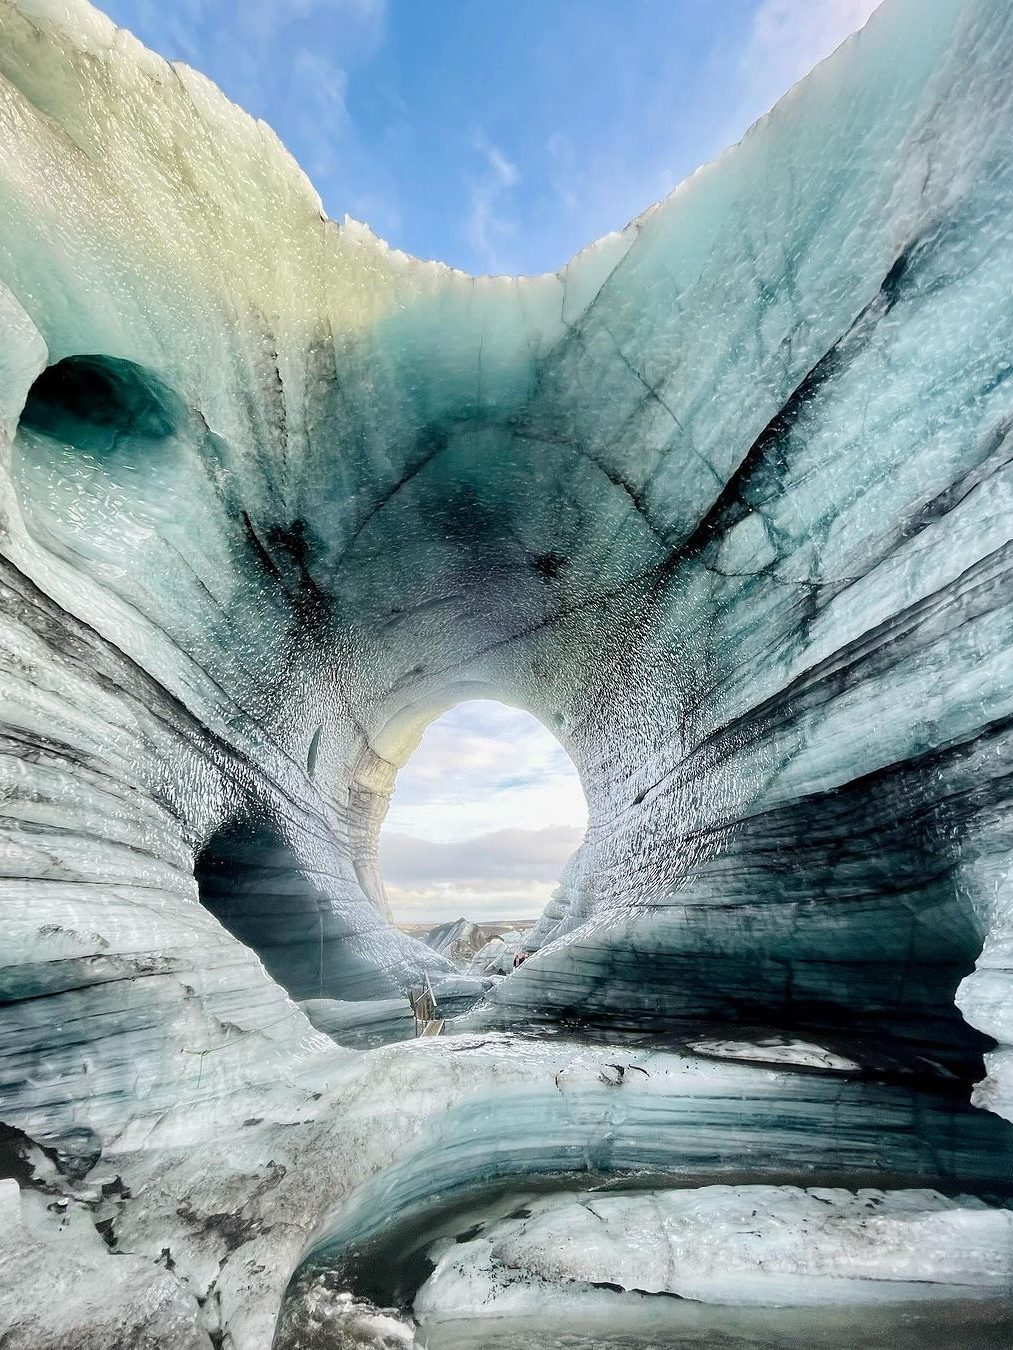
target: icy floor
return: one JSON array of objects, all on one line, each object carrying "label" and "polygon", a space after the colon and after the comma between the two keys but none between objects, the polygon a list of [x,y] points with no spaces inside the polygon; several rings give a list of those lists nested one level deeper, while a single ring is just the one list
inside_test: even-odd
[{"label": "icy floor", "polygon": [[[922,1154],[896,1153],[892,1175],[883,1164],[904,1138],[881,1112],[899,1091],[928,1106],[945,1088],[901,1088],[895,1064],[865,1061],[866,1087],[840,1083],[843,1058],[835,1048],[740,1028],[734,1039],[697,1035],[696,1073],[762,1075],[776,1065],[781,1090],[801,1102],[823,1101],[847,1131],[872,1141],[879,1175],[845,1164],[834,1173],[801,1161],[796,1175],[773,1176],[735,1208],[750,1169],[760,1165],[747,1140],[751,1110],[745,1098],[726,1106],[742,1118],[718,1175],[629,1171],[493,1177],[492,1168],[506,1165],[502,1147],[488,1163],[490,1179],[463,1189],[443,1186],[436,1171],[408,1184],[385,1229],[317,1255],[290,1291],[275,1350],[343,1350],[347,1347],[548,1350],[650,1350],[651,1346],[862,1349],[882,1344],[894,1350],[991,1350],[1013,1344],[1013,1301],[994,1292],[1013,1290],[1013,1223],[968,1197],[944,1215],[961,1188],[942,1182],[947,1201],[925,1188]],[[581,1075],[621,1094],[652,1093],[666,1054],[581,1041],[579,1055],[601,1063]],[[682,1224],[686,1188],[694,1190],[692,1226],[671,1248],[683,1263],[701,1249],[696,1275],[722,1289],[682,1287],[658,1254],[672,1222]],[[550,1055],[553,1038],[490,1035],[445,1039],[442,1047],[484,1056],[509,1046],[514,1057]],[[568,1215],[587,1200],[621,1217],[611,1233],[573,1223]],[[741,1294],[741,1280],[759,1275],[768,1296],[742,1299],[753,1304],[816,1302],[820,1307],[731,1308]],[[624,1252],[636,1265],[638,1250],[657,1276],[654,1284],[620,1279]],[[947,1135],[951,1146],[983,1118],[967,1106],[952,1116]],[[844,1232],[822,1230],[820,1188],[839,1207]],[[845,1286],[835,1292],[810,1279],[824,1255]],[[488,1244],[506,1241],[523,1271],[487,1261]],[[963,1301],[964,1266],[988,1277]],[[969,1254],[970,1229],[956,1242],[944,1229],[969,1224],[982,1251]],[[654,1233],[644,1219],[654,1204],[645,1192],[665,1197]],[[786,1103],[773,1101],[761,1109],[769,1129],[781,1116]],[[871,1209],[847,1195],[881,1185]],[[992,1201],[1000,1172],[972,1189]],[[728,1192],[734,1212],[708,1217],[715,1196],[719,1211]],[[847,1101],[856,1089],[870,1098],[865,1108]],[[802,1132],[821,1130],[822,1106]],[[883,1297],[893,1300],[890,1309],[860,1307]],[[391,1205],[393,1183],[388,1175],[381,1199]],[[606,1060],[630,1061],[621,1077]],[[567,1072],[556,1080],[556,1093],[568,1091]],[[736,1139],[743,1172],[733,1175]],[[937,1300],[930,1309],[917,1303],[929,1293]]]},{"label": "icy floor", "polygon": [[295,1318],[284,1323],[273,1350],[406,1350],[411,1347],[428,1350],[677,1350],[878,1350],[1008,1350],[1013,1343],[1013,1303],[1008,1299],[944,1300],[928,1305],[912,1302],[873,1307],[764,1308],[717,1307],[689,1300],[628,1295],[614,1297],[612,1307],[554,1309],[549,1301],[539,1307],[536,1296],[528,1313],[415,1323],[409,1315],[379,1309],[346,1293],[334,1294],[321,1279]]},{"label": "icy floor", "polygon": [[837,1307],[763,1309],[715,1307],[686,1300],[625,1298],[614,1311],[581,1313],[570,1310],[564,1317],[545,1308],[527,1315],[446,1321],[415,1328],[408,1319],[356,1304],[347,1297],[319,1301],[314,1316],[289,1327],[276,1341],[274,1350],[399,1350],[409,1347],[430,1350],[689,1350],[1006,1350],[1013,1344],[1013,1304],[1008,1300],[952,1300],[926,1306],[914,1304],[872,1308]]}]

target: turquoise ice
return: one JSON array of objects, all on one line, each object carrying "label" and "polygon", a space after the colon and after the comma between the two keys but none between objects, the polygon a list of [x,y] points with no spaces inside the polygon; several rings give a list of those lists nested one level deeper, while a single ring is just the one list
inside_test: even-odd
[{"label": "turquoise ice", "polygon": [[[130,1254],[170,1251],[191,1292],[168,1307],[236,1347],[266,1346],[287,1277],[320,1236],[337,1243],[336,1199],[431,1175],[411,1150],[445,1108],[477,1112],[519,1050],[503,1029],[618,1043],[754,1045],[788,1099],[836,1058],[882,1084],[849,1123],[818,1099],[796,1149],[776,1127],[760,1151],[768,1181],[783,1144],[793,1169],[895,1171],[916,1184],[990,1187],[1009,1177],[1013,1076],[1013,892],[1010,885],[1013,451],[1013,11],[1004,0],[894,0],[719,159],[555,275],[477,278],[392,251],[362,224],[325,220],[313,188],[277,140],[192,69],[163,62],[81,0],[0,0],[0,734],[3,738],[0,958],[0,1117]],[[466,1020],[480,1045],[468,1080],[451,1042],[360,1052],[336,1045],[345,1031],[394,1026],[408,985],[456,977],[449,959],[391,927],[376,841],[397,772],[434,716],[475,696],[525,707],[557,736],[578,768],[589,805],[589,831],[528,943],[532,953]],[[576,1167],[555,1084],[569,1051],[530,1067],[542,1162]],[[613,1104],[638,1076],[612,1083],[606,1049],[577,1124],[582,1149],[614,1128]],[[445,1188],[512,1147],[509,1111],[473,1157],[446,1124]],[[390,1137],[341,1122],[356,1094],[392,1092]],[[24,1192],[24,1232],[49,1222]],[[107,1185],[156,1194],[144,1212]],[[876,1132],[877,1109],[913,1140]],[[788,1071],[784,1046],[816,1046]]]}]

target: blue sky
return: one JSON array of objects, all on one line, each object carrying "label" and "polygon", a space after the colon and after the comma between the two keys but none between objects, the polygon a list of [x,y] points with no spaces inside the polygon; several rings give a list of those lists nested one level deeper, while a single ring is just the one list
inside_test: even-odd
[{"label": "blue sky", "polygon": [[[164,56],[198,67],[247,110],[270,123],[312,179],[330,216],[362,219],[392,245],[475,272],[530,273],[558,268],[587,243],[626,222],[737,138],[795,82],[869,17],[877,0],[107,0],[106,13]],[[519,711],[485,702],[462,705],[435,724],[401,775],[382,843],[382,864],[399,919],[534,918],[582,833],[585,806],[572,766],[548,732]]]},{"label": "blue sky", "polygon": [[105,12],[163,55],[198,67],[248,110],[269,122],[309,174],[331,216],[363,219],[393,245],[476,272],[536,272],[560,267],[578,248],[630,219],[735,139],[794,82],[868,17],[876,0],[108,0]]}]

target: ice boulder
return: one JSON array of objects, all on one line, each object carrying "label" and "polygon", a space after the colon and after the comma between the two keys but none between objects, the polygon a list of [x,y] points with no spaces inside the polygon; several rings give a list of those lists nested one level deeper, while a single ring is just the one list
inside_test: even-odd
[{"label": "ice boulder", "polygon": [[537,1306],[608,1302],[609,1293],[664,1294],[711,1303],[780,1306],[838,1303],[911,1303],[926,1299],[1007,1298],[1013,1296],[1013,1211],[991,1208],[970,1196],[951,1201],[932,1191],[884,1191],[764,1186],[715,1186],[696,1190],[554,1197],[528,1202],[526,1215],[492,1224],[483,1236],[442,1246],[435,1270],[414,1301],[422,1321],[477,1317]]},{"label": "ice boulder", "polygon": [[495,934],[491,931],[462,917],[457,920],[434,928],[425,939],[426,944],[441,954],[446,956],[460,966],[466,966],[475,955]]}]

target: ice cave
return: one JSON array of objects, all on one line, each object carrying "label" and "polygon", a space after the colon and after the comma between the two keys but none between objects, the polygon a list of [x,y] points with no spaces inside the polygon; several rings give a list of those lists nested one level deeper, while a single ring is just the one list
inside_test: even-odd
[{"label": "ice cave", "polygon": [[[825,1347],[972,1350],[1013,1344],[1013,467],[1013,9],[1008,0],[892,0],[731,148],[634,221],[547,276],[478,278],[392,250],[362,225],[334,223],[282,143],[191,68],[166,63],[81,0],[0,0],[0,735],[3,741],[0,961],[0,1341],[5,1350],[328,1350],[344,1347]],[[589,827],[516,965],[464,962],[392,926],[376,844],[397,772],[432,719],[473,698],[500,699],[535,715],[572,757],[589,801]]]}]

